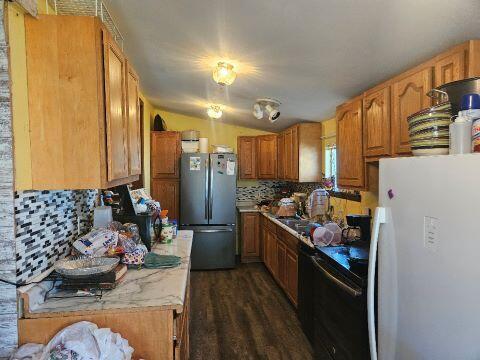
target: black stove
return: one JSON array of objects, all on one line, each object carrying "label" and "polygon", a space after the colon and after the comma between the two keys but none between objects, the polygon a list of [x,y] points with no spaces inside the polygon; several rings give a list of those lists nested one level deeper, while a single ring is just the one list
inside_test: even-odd
[{"label": "black stove", "polygon": [[348,245],[320,247],[316,245],[317,255],[320,257],[330,266],[339,272],[353,282],[362,288],[366,288],[368,275],[369,243],[358,241]]}]

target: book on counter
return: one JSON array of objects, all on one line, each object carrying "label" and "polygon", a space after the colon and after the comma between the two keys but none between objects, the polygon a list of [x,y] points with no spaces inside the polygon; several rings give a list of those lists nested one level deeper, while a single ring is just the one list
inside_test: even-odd
[{"label": "book on counter", "polygon": [[64,289],[75,290],[75,289],[88,288],[113,289],[123,278],[127,272],[128,268],[125,264],[118,264],[113,270],[107,273],[98,275],[94,275],[87,278],[78,279],[74,279],[64,278],[60,287]]}]

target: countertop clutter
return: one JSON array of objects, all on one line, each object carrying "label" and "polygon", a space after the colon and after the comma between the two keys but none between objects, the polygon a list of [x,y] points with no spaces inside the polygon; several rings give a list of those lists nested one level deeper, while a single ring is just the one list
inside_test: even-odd
[{"label": "countertop clutter", "polygon": [[189,271],[193,232],[186,230],[181,230],[171,244],[158,244],[153,247],[152,252],[163,255],[175,255],[181,257],[182,261],[180,266],[166,269],[144,269],[139,270],[129,269],[121,283],[113,290],[105,291],[100,299],[92,297],[49,298],[43,302],[44,295],[51,287],[51,283],[46,281],[35,286],[26,291],[21,293],[21,297],[24,301],[24,317],[29,318],[55,316],[59,314],[69,313],[69,315],[90,313],[106,310],[144,308],[174,309],[181,312],[185,302],[185,295]]}]

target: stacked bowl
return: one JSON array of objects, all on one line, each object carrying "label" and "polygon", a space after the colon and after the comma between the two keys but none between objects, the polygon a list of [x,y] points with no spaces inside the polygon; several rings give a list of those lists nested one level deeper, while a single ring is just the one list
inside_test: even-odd
[{"label": "stacked bowl", "polygon": [[407,117],[408,122],[410,143],[413,155],[440,155],[449,153],[449,126],[451,122],[451,106],[449,102],[445,102],[422,110]]}]

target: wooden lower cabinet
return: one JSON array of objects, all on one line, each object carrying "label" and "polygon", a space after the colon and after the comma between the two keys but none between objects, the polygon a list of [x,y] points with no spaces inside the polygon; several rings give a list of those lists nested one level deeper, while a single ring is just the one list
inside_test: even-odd
[{"label": "wooden lower cabinet", "polygon": [[157,201],[159,201],[162,209],[168,209],[168,218],[171,220],[175,219],[179,222],[179,204],[180,182],[179,180],[159,179],[152,179],[151,190],[152,198]]},{"label": "wooden lower cabinet", "polygon": [[256,212],[248,212],[244,213],[241,213],[241,231],[241,261],[245,263],[246,262],[253,262],[260,261],[260,214]]},{"label": "wooden lower cabinet", "polygon": [[297,306],[298,296],[298,255],[297,251],[294,251],[287,247],[286,253],[285,264],[286,272],[285,270],[286,276],[285,289],[288,295],[295,306]]},{"label": "wooden lower cabinet", "polygon": [[288,233],[266,218],[263,218],[261,232],[262,236],[263,250],[262,258],[267,268],[283,290],[294,306],[297,306],[298,296],[298,251],[297,249],[298,239]]},{"label": "wooden lower cabinet", "polygon": [[18,320],[18,333],[19,345],[30,343],[46,344],[62,329],[80,321],[89,321],[94,323],[100,328],[109,328],[114,332],[118,333],[129,342],[134,349],[133,359],[166,360],[189,359],[189,320],[190,305],[189,286],[187,281],[185,304],[182,311],[171,309],[151,308],[114,311],[93,311],[89,313],[73,315],[64,312],[60,315],[44,314],[51,317],[23,318]]}]

